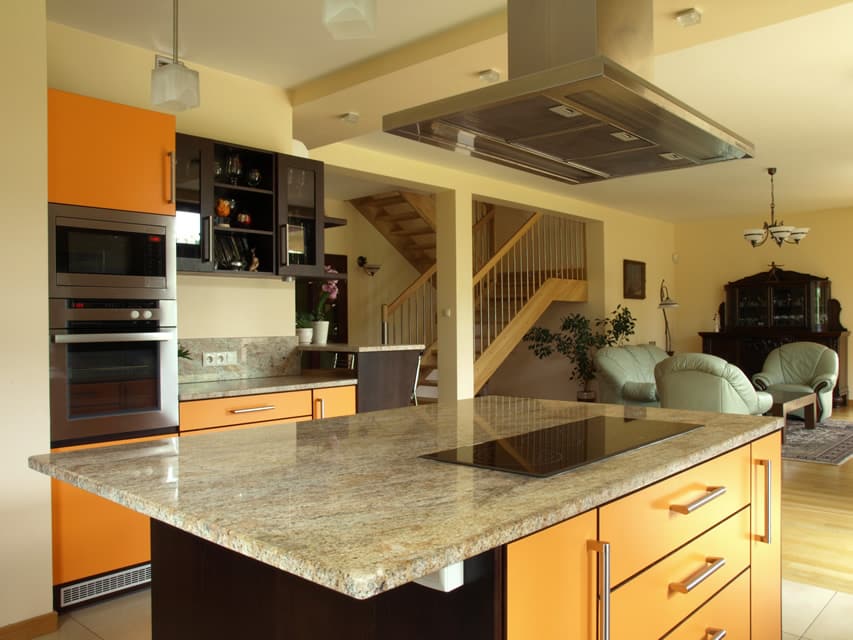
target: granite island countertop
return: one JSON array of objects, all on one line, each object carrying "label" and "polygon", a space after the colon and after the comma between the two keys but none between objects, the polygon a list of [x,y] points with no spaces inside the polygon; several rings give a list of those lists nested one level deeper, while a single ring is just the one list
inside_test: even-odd
[{"label": "granite island countertop", "polygon": [[257,394],[273,393],[353,385],[359,383],[350,371],[342,370],[342,373],[280,376],[257,378],[242,378],[238,379],[182,383],[178,385],[179,393],[179,401],[188,401],[243,396]]},{"label": "granite island countertop", "polygon": [[297,345],[303,351],[346,353],[364,353],[381,352],[404,351],[422,351],[426,348],[424,344],[398,344],[376,345],[358,345],[338,343],[328,343],[326,344],[313,344]]},{"label": "granite island countertop", "polygon": [[[491,396],[462,401],[374,412],[346,417],[220,433],[194,438],[177,438],[30,457],[31,467],[224,547],[355,598],[367,598],[555,524],[780,429],[783,421],[777,418]],[[537,478],[422,459],[423,454],[599,415],[704,423],[704,427],[548,478]]]}]

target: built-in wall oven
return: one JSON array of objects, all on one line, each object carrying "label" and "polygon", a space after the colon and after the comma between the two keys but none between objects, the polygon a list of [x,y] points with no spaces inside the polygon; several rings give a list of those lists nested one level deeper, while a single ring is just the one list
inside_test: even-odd
[{"label": "built-in wall oven", "polygon": [[104,441],[178,431],[176,302],[172,300],[114,300],[69,298],[49,300],[51,438],[53,447]]}]

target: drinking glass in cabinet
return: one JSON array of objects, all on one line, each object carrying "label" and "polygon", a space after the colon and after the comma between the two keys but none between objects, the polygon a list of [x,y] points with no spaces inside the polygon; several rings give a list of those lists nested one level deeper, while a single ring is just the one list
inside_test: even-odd
[{"label": "drinking glass in cabinet", "polygon": [[236,185],[242,173],[242,163],[239,154],[233,153],[227,157],[226,164],[226,174],[232,184]]}]

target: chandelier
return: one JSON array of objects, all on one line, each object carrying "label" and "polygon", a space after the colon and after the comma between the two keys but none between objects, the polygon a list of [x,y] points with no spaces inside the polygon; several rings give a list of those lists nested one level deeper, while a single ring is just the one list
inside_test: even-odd
[{"label": "chandelier", "polygon": [[787,226],[782,220],[776,221],[775,214],[774,176],[776,172],[776,167],[767,168],[771,185],[770,222],[764,222],[763,228],[753,228],[745,230],[743,235],[753,248],[763,245],[770,237],[780,248],[783,243],[797,244],[808,235],[810,228]]}]

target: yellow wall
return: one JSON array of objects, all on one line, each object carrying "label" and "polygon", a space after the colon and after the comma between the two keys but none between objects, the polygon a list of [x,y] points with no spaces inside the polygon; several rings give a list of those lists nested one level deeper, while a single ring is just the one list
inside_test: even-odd
[{"label": "yellow wall", "polygon": [[8,91],[0,120],[0,138],[3,142],[0,157],[0,177],[7,220],[11,225],[0,238],[6,269],[3,291],[7,304],[0,331],[0,348],[5,362],[0,369],[0,385],[3,401],[0,405],[0,430],[3,444],[0,448],[0,572],[0,627],[51,612],[51,534],[48,478],[27,468],[26,457],[49,450],[48,381],[46,154],[46,102],[45,1],[11,0],[5,2],[0,27],[0,52],[5,61],[0,76]]},{"label": "yellow wall", "polygon": [[[347,272],[349,342],[355,344],[379,344],[381,337],[381,304],[391,302],[420,275],[384,238],[369,221],[347,202],[338,200],[326,199],[326,215],[349,220],[346,226],[326,229],[325,251],[332,254],[346,254],[348,258]],[[357,258],[361,255],[366,256],[368,262],[381,265],[379,272],[371,277],[357,266]]]},{"label": "yellow wall", "polygon": [[[209,276],[183,276],[178,277],[179,337],[265,336],[294,334],[293,285],[276,280],[249,280]],[[292,111],[285,90],[186,61],[200,74],[201,104],[199,108],[177,114],[177,131],[282,152],[289,152],[292,139],[291,129]],[[48,86],[142,108],[150,108],[150,75],[155,52],[125,44],[53,23],[47,23]]]},{"label": "yellow wall", "polygon": [[772,242],[753,249],[742,237],[743,229],[759,226],[762,220],[759,216],[731,217],[678,224],[675,228],[675,242],[679,255],[679,262],[676,268],[678,286],[671,292],[682,306],[670,313],[675,322],[673,337],[676,350],[701,351],[701,340],[696,332],[713,330],[713,316],[724,297],[724,284],[768,269],[772,260],[785,269],[809,273],[830,278],[832,282],[832,296],[842,304],[841,323],[853,328],[853,271],[850,266],[848,241],[853,237],[853,208],[783,216],[785,221],[792,225],[812,227],[808,236],[799,246],[787,245],[779,248]]}]

